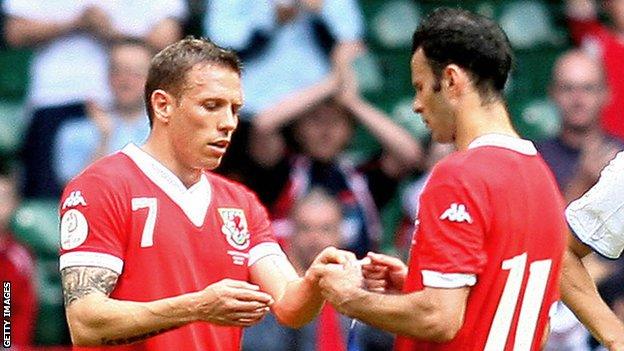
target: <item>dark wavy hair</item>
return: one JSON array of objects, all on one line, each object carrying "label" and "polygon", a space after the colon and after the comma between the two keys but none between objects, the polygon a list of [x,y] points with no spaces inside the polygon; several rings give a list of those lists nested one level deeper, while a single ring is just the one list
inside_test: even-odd
[{"label": "dark wavy hair", "polygon": [[197,39],[192,36],[189,36],[168,46],[154,56],[151,62],[145,86],[145,104],[149,118],[150,126],[153,124],[153,109],[151,105],[151,96],[154,91],[158,89],[164,90],[179,99],[186,86],[186,74],[196,65],[202,63],[212,63],[231,69],[240,75],[241,73],[242,65],[240,60],[234,51],[220,47],[209,40],[204,38]]},{"label": "dark wavy hair", "polygon": [[436,91],[440,90],[440,81],[443,69],[450,64],[456,64],[467,71],[481,97],[486,101],[494,99],[501,99],[503,90],[513,63],[512,49],[507,36],[497,23],[486,17],[461,9],[444,7],[434,10],[418,27],[413,36],[412,55],[421,47],[437,79]]}]

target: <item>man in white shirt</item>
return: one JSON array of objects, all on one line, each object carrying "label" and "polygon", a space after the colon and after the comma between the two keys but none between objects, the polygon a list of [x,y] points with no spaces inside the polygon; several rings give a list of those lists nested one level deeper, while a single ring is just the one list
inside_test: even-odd
[{"label": "man in white shirt", "polygon": [[572,233],[565,257],[561,283],[562,298],[565,303],[601,343],[611,351],[624,350],[624,324],[615,315],[601,298],[597,291],[594,283],[581,261],[583,257],[589,254],[592,250],[609,259],[616,259],[620,257],[624,248],[624,179],[624,152],[620,152],[602,172],[599,180],[591,189],[580,198],[570,203],[566,210],[566,217]]}]

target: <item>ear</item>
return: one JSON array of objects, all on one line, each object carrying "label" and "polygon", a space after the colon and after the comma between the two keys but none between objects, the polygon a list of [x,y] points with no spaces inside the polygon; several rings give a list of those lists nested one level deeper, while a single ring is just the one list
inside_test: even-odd
[{"label": "ear", "polygon": [[450,64],[443,68],[441,86],[442,84],[442,90],[445,91],[449,98],[450,99],[456,99],[464,94],[466,89],[470,83],[470,79],[466,73],[464,69],[455,64]]},{"label": "ear", "polygon": [[172,95],[161,89],[157,89],[152,92],[150,99],[152,107],[154,114],[154,119],[158,120],[166,124],[168,123],[175,104],[175,99]]}]

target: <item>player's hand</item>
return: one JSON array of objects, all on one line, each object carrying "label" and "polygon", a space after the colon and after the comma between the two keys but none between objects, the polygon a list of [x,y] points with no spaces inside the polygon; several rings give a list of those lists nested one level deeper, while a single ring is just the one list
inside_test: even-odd
[{"label": "player's hand", "polygon": [[364,279],[364,286],[371,291],[384,292],[402,291],[407,274],[408,268],[400,259],[386,255],[374,253],[367,253],[372,263],[362,266],[362,271]]},{"label": "player's hand", "polygon": [[236,326],[240,326],[244,327],[252,325],[260,321],[269,311],[270,307],[273,303],[273,298],[268,294],[259,290],[258,286],[243,281],[230,279],[224,279],[216,283],[210,285],[203,290],[197,293],[196,309],[197,319],[219,325]]},{"label": "player's hand", "polygon": [[323,297],[335,307],[337,311],[348,315],[347,307],[349,302],[357,298],[358,294],[363,286],[363,279],[361,266],[353,262],[349,262],[343,265],[333,264],[324,265],[319,284]]},{"label": "player's hand", "polygon": [[305,274],[305,278],[316,284],[325,271],[325,266],[329,264],[341,265],[345,266],[349,264],[354,264],[357,260],[356,256],[351,252],[338,249],[334,247],[327,247],[320,253],[316,257],[308,269]]}]

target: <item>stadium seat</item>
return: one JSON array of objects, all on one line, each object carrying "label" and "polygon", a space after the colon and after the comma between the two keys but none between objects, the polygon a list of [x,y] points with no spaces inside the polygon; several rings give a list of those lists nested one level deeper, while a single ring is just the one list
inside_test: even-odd
[{"label": "stadium seat", "polygon": [[544,2],[528,0],[530,1],[522,1],[510,2],[504,7],[503,12],[499,20],[501,26],[507,34],[514,48],[521,49],[527,49],[545,43],[549,44],[557,41],[557,35],[553,26],[549,9]]},{"label": "stadium seat", "polygon": [[413,98],[408,96],[399,100],[394,106],[392,112],[392,116],[394,120],[411,133],[411,134],[422,142],[428,137],[430,133],[429,130],[418,113],[413,112],[412,106]]},{"label": "stadium seat", "polygon": [[53,200],[28,200],[23,202],[15,212],[11,221],[11,228],[16,238],[29,247],[35,255],[37,276],[37,293],[39,305],[35,331],[35,341],[37,345],[60,345],[68,343],[68,333],[65,319],[58,261],[59,245],[59,220],[57,210],[57,202]]},{"label": "stadium seat", "polygon": [[25,125],[24,120],[25,120],[23,104],[14,102],[2,101],[0,104],[0,155],[9,158],[16,158],[20,145]]},{"label": "stadium seat", "polygon": [[516,129],[526,138],[534,140],[540,140],[556,136],[560,130],[561,122],[556,106],[548,99],[540,98],[528,102],[522,107],[520,112],[515,121]]},{"label": "stadium seat", "polygon": [[38,287],[37,294],[39,302],[37,318],[35,330],[35,341],[37,345],[57,345],[66,343],[68,332],[64,315],[64,309],[61,285],[60,274],[58,268],[58,257],[49,258],[37,257],[37,275]]},{"label": "stadium seat", "polygon": [[16,238],[31,248],[38,258],[57,258],[59,250],[59,239],[58,235],[59,221],[56,201],[50,200],[27,200],[22,203],[13,216],[11,226]]},{"label": "stadium seat", "polygon": [[0,50],[0,100],[22,100],[26,94],[29,76],[29,69],[31,54],[31,50],[20,50],[4,48]]},{"label": "stadium seat", "polygon": [[407,48],[411,47],[411,41],[412,29],[417,27],[421,17],[420,8],[415,2],[406,0],[381,1],[381,5],[376,11],[369,25],[372,36],[381,46],[392,49]]}]

